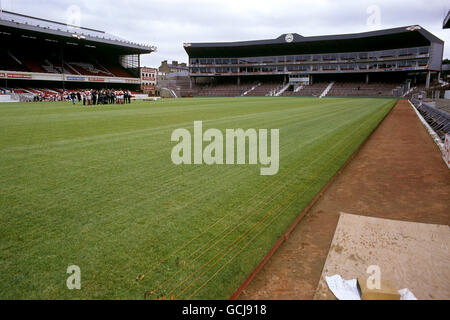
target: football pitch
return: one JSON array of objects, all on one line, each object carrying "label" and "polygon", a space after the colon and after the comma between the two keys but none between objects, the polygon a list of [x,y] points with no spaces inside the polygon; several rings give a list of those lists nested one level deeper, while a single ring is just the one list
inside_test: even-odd
[{"label": "football pitch", "polygon": [[[287,228],[372,131],[395,104],[395,99],[347,98],[223,98],[177,99],[109,106],[84,107],[66,102],[0,104],[0,299],[227,299],[257,265]],[[176,143],[171,141],[171,133],[178,128],[185,128],[192,132],[194,121],[203,121],[203,129],[279,129],[279,172],[274,176],[261,176],[259,165],[175,165],[171,159],[171,152]],[[66,284],[67,268],[72,265],[80,266],[81,274],[81,290],[69,290]]]}]

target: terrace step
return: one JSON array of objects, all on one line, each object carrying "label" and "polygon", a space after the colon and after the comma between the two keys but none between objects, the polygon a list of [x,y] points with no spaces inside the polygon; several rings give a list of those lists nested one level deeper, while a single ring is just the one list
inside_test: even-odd
[{"label": "terrace step", "polygon": [[254,86],[250,89],[243,93],[241,96],[245,96],[249,93],[253,91],[258,87],[262,85],[262,83],[258,83],[258,84]]},{"label": "terrace step", "polygon": [[294,91],[294,92],[298,92],[304,88],[304,86],[302,85],[298,86]]},{"label": "terrace step", "polygon": [[320,98],[321,98],[325,97],[332,88],[334,84],[334,82],[331,82],[321,94],[319,97]]},{"label": "terrace step", "polygon": [[275,92],[275,96],[280,96],[289,88],[291,84],[287,83],[289,84],[287,84],[283,87],[276,93]]}]

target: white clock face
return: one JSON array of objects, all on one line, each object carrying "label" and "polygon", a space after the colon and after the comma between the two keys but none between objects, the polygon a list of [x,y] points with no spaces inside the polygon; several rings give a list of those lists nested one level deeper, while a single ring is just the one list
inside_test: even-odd
[{"label": "white clock face", "polygon": [[289,43],[293,41],[294,39],[294,38],[293,34],[287,34],[285,38],[285,41]]}]

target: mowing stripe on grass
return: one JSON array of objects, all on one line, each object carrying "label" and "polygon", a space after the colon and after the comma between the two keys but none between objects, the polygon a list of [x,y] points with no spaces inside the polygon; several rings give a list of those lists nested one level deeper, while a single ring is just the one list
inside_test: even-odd
[{"label": "mowing stripe on grass", "polygon": [[[196,298],[227,298],[266,253],[297,214],[314,197],[316,192],[343,160],[340,156],[318,175],[303,196],[287,207],[292,199],[285,200],[301,183],[305,184],[311,174],[326,162],[325,155],[342,146],[342,140],[368,118],[377,117],[378,110],[385,109],[390,100],[368,99],[353,99],[237,98],[233,99],[181,99],[151,103],[136,103],[129,106],[112,106],[93,108],[68,105],[63,103],[0,105],[0,150],[9,152],[0,152],[0,285],[0,298],[29,299],[115,299],[119,298],[142,299],[144,292],[170,279],[170,284],[157,292],[162,296],[219,252],[224,251],[175,291],[176,295],[217,260],[222,259],[181,295],[189,295],[239,250],[284,207],[286,211],[244,249],[236,263],[230,263],[196,294]],[[172,129],[192,126],[193,120],[202,120],[207,127],[216,127],[220,130],[238,128],[280,128],[280,170],[278,175],[270,178],[259,177],[257,166],[174,166],[170,160],[170,134]],[[82,274],[82,290],[70,291],[65,286],[67,265],[79,264]],[[225,256],[226,247],[269,212],[270,216]],[[174,262],[184,259],[190,261],[184,270]],[[134,277],[150,269],[144,280],[136,282]],[[362,137],[366,132],[362,129],[354,134]]]},{"label": "mowing stripe on grass", "polygon": [[[269,217],[272,212],[272,209],[267,215],[263,217],[248,230],[236,240],[206,263],[200,268],[192,275],[186,279],[178,286],[176,288],[169,292],[169,295],[191,277],[201,270],[205,266],[211,262],[220,254],[225,250],[230,248],[232,246],[230,250],[220,259],[216,262],[213,266],[218,262],[224,258],[234,247],[247,237],[247,233],[251,233],[252,230],[262,223]],[[339,149],[340,151],[333,153],[334,155],[330,160],[308,179],[308,182],[312,181],[312,179],[318,175],[323,169],[341,153],[348,147],[348,144],[343,147],[345,149]],[[298,189],[291,193],[289,197],[284,199],[284,201],[277,207],[274,209],[276,210],[281,207],[284,203],[286,201],[293,197],[297,192],[301,190],[301,188],[305,183],[304,181],[298,188]],[[215,242],[209,247],[205,250],[202,251],[204,252],[193,261],[200,257],[208,251],[216,246],[218,242],[225,238],[226,234],[224,237]],[[352,132],[344,139],[340,141],[343,142],[353,136],[355,132]],[[370,121],[371,119],[369,118],[358,127],[355,131],[363,126],[365,123]],[[228,235],[244,222],[244,221],[237,225],[226,235]],[[298,200],[299,195],[294,201],[290,203],[288,207],[286,207],[284,211],[293,203]],[[301,196],[307,191],[303,191],[300,195]],[[336,148],[341,146],[339,145],[335,145]],[[206,271],[204,272],[208,272],[212,266]],[[156,289],[160,289],[162,285],[161,285]],[[326,156],[324,154],[321,158]],[[255,214],[259,212],[256,210]],[[204,273],[199,276],[200,278]],[[382,109],[381,112],[385,112]],[[234,244],[237,240],[238,242]],[[197,249],[194,253],[198,251]],[[171,278],[167,280],[168,282]]]},{"label": "mowing stripe on grass", "polygon": [[[195,240],[197,239],[207,232],[219,222],[223,220],[233,214],[235,213],[233,212],[223,216],[209,227],[201,233],[192,239],[188,241],[168,256],[159,262],[155,265],[147,272],[145,274],[149,273],[166,261]],[[265,192],[266,188],[270,187],[281,180],[283,180],[287,176],[291,176],[292,172],[297,171],[298,167],[302,167],[302,163],[298,163],[298,166],[293,168],[289,171],[286,172],[282,175],[277,175],[276,180],[266,184],[264,189],[254,194],[250,200],[258,196],[259,194]],[[187,258],[189,258],[199,250],[200,250],[204,247],[200,247],[195,251],[190,254]],[[273,191],[272,194],[277,194],[283,187],[282,185],[281,188]],[[326,115],[331,117],[336,113],[340,112],[339,110],[335,112]],[[258,205],[266,201],[273,199],[273,197],[270,199],[266,199],[268,198],[263,199],[264,201],[259,202]],[[238,209],[244,205],[243,203],[235,209]],[[223,233],[228,230],[231,226],[226,229],[221,232]],[[252,218],[249,215],[246,220]],[[314,141],[309,141],[310,145]],[[234,174],[240,174],[238,171]],[[305,171],[308,168],[304,168]],[[191,201],[198,200],[195,199]],[[239,225],[243,223],[242,221]]]},{"label": "mowing stripe on grass", "polygon": [[[221,267],[206,281],[196,290],[186,298],[189,299],[205,286],[208,283],[214,278],[216,277],[219,272],[231,262],[258,236],[268,227],[283,213],[294,203],[307,191],[311,188],[313,184],[309,184],[307,189],[306,189],[300,194],[286,207],[273,217],[273,219],[268,223],[256,234],[248,241],[246,245],[241,248],[230,260]],[[177,298],[183,294],[187,290],[197,281],[216,264],[225,257],[228,253],[223,256],[220,260],[216,261],[211,267],[198,277],[188,286],[181,292],[175,297]],[[327,167],[329,163],[350,146],[351,148],[351,142],[344,147],[344,148],[339,151],[323,166],[321,168],[314,176],[316,176]]]}]

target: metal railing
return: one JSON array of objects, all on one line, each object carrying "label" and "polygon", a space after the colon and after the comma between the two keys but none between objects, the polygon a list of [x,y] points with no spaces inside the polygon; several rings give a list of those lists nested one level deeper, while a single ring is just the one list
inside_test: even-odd
[{"label": "metal railing", "polygon": [[443,142],[445,139],[445,135],[450,133],[450,113],[446,112],[428,104],[420,100],[415,98],[411,98],[411,102],[416,108],[431,127],[439,136]]}]

